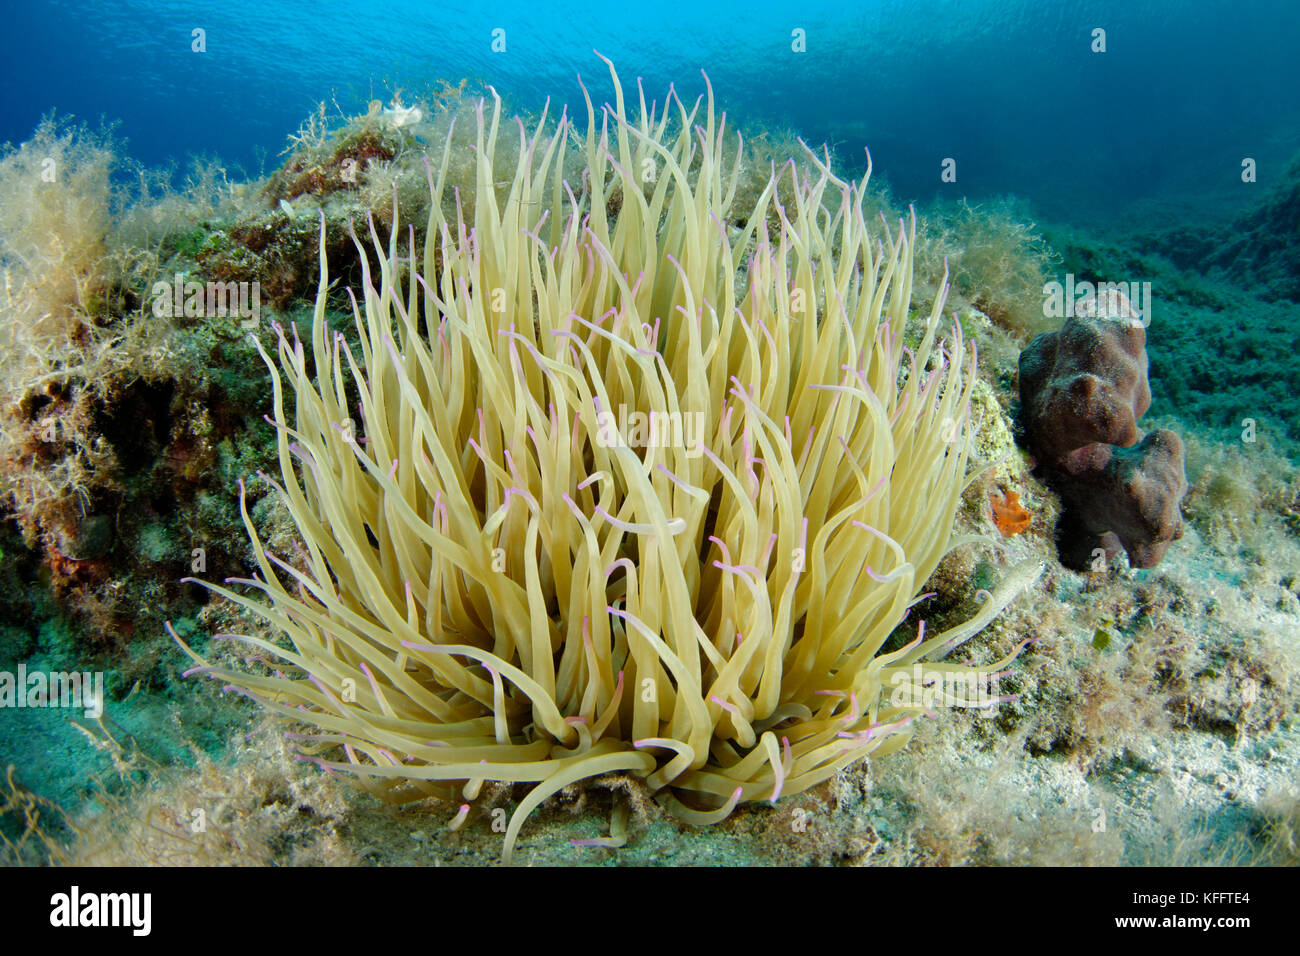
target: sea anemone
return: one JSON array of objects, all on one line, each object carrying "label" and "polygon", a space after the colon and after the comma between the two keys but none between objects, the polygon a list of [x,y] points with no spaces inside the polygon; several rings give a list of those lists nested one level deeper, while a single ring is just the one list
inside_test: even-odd
[{"label": "sea anemone", "polygon": [[[260,675],[199,663],[196,669],[317,730],[303,745],[323,768],[348,771],[385,800],[472,799],[484,781],[535,782],[504,834],[507,861],[525,816],[551,793],[592,776],[619,771],[641,778],[670,812],[695,825],[721,820],[739,803],[801,792],[857,760],[902,746],[923,704],[891,693],[918,661],[938,658],[980,630],[1035,574],[1014,571],[967,624],[882,651],[952,541],[953,516],[968,480],[975,357],[955,327],[951,341],[936,344],[943,294],[906,349],[915,223],[872,241],[863,214],[863,185],[837,179],[823,154],[772,170],[754,208],[733,209],[743,149],[726,161],[725,117],[675,97],[631,122],[611,64],[616,100],[597,115],[586,92],[585,174],[573,184],[562,176],[565,151],[585,146],[565,115],[550,134],[518,124],[518,166],[495,169],[501,104],[478,106],[473,221],[446,187],[447,156],[428,173],[432,200],[420,271],[413,231],[404,263],[396,223],[385,243],[371,222],[360,291],[352,300],[361,355],[325,326],[328,270],[324,254],[310,342],[278,332],[278,363],[262,349],[272,376],[282,482],[271,481],[296,523],[306,554],[298,567],[266,551],[240,497],[261,575],[237,582],[256,593],[207,586],[264,619],[292,645],[245,636],[282,670]],[[926,671],[969,673],[959,664],[930,663]],[[359,395],[359,425],[352,426],[348,393]],[[281,375],[295,398],[291,425]]]}]

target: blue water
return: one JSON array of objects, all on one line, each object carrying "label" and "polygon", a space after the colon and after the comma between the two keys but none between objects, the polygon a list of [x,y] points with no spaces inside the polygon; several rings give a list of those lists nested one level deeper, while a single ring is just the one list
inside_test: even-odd
[{"label": "blue water", "polygon": [[[601,99],[609,95],[608,77],[593,48],[613,58],[628,85],[643,76],[648,96],[660,99],[670,81],[692,96],[703,90],[699,70],[706,69],[724,106],[746,122],[790,126],[812,142],[829,141],[855,163],[869,145],[877,170],[904,199],[1015,193],[1056,216],[1111,216],[1136,199],[1167,196],[1209,209],[1256,199],[1239,187],[1242,157],[1254,157],[1264,189],[1279,181],[1300,143],[1300,105],[1293,63],[1300,44],[1300,4],[1293,0],[1069,0],[868,0],[856,3],[673,4],[654,1],[456,4],[398,0],[382,4],[267,0],[211,3],[70,0],[12,5],[0,33],[0,141],[21,142],[47,110],[118,122],[132,157],[154,167],[205,152],[252,173],[273,169],[286,137],[322,98],[355,110],[372,98],[467,76],[492,83],[523,109],[539,108],[545,97],[579,106],[579,72]],[[940,163],[949,156],[957,161],[958,183],[940,184]],[[191,53],[192,29],[205,30],[207,53]],[[1107,52],[1090,51],[1095,27],[1107,30]],[[793,29],[806,30],[807,53],[791,52]],[[506,52],[492,52],[493,29],[505,30]]]}]

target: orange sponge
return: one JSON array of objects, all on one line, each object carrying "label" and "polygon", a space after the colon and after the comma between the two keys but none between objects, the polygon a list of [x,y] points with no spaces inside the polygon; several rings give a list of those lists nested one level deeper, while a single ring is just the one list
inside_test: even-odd
[{"label": "orange sponge", "polygon": [[994,522],[997,527],[1004,537],[1010,537],[1027,529],[1031,521],[1031,514],[1019,504],[1018,492],[1008,490],[1001,499],[995,496],[990,499]]}]

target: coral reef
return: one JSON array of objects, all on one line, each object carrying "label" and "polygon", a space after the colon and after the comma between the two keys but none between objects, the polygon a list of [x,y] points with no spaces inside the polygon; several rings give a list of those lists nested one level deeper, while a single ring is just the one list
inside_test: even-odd
[{"label": "coral reef", "polygon": [[1061,563],[1078,571],[1093,567],[1100,551],[1108,561],[1123,547],[1133,567],[1149,568],[1157,565],[1172,542],[1182,537],[1181,502],[1186,491],[1181,438],[1165,428],[1144,436],[1137,423],[1150,406],[1144,327],[1136,321],[1098,309],[1094,315],[1070,316],[1060,331],[1039,334],[1020,355],[1021,420],[1027,445],[1044,470],[1046,483],[1061,495],[1064,508],[1057,534]]}]

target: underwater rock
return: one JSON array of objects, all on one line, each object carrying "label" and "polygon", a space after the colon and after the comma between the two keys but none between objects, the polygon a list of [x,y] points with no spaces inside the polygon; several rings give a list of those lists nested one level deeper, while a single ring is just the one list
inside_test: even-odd
[{"label": "underwater rock", "polygon": [[114,536],[113,519],[107,515],[92,515],[81,520],[70,530],[59,529],[57,533],[59,552],[65,557],[73,561],[95,560],[103,557],[111,550]]},{"label": "underwater rock", "polygon": [[1098,315],[1068,318],[1061,330],[1038,335],[1020,355],[1021,422],[1026,445],[1035,456],[1049,486],[1062,498],[1063,512],[1057,531],[1058,553],[1063,566],[1084,571],[1101,550],[1109,561],[1122,546],[1133,567],[1148,568],[1158,564],[1172,542],[1182,537],[1181,502],[1186,490],[1183,443],[1176,433],[1164,429],[1145,435],[1137,423],[1151,404],[1144,326],[1129,320]]},{"label": "underwater rock", "polygon": [[[315,149],[302,148],[273,176],[264,189],[264,194],[271,205],[309,195],[320,198],[335,192],[346,190],[357,191],[359,177],[370,165],[392,161],[400,150],[401,142],[382,129],[366,125],[359,130],[346,137],[331,150],[325,144]],[[405,112],[405,121],[395,112],[391,121],[391,126],[398,127],[419,119],[419,110]]]}]

